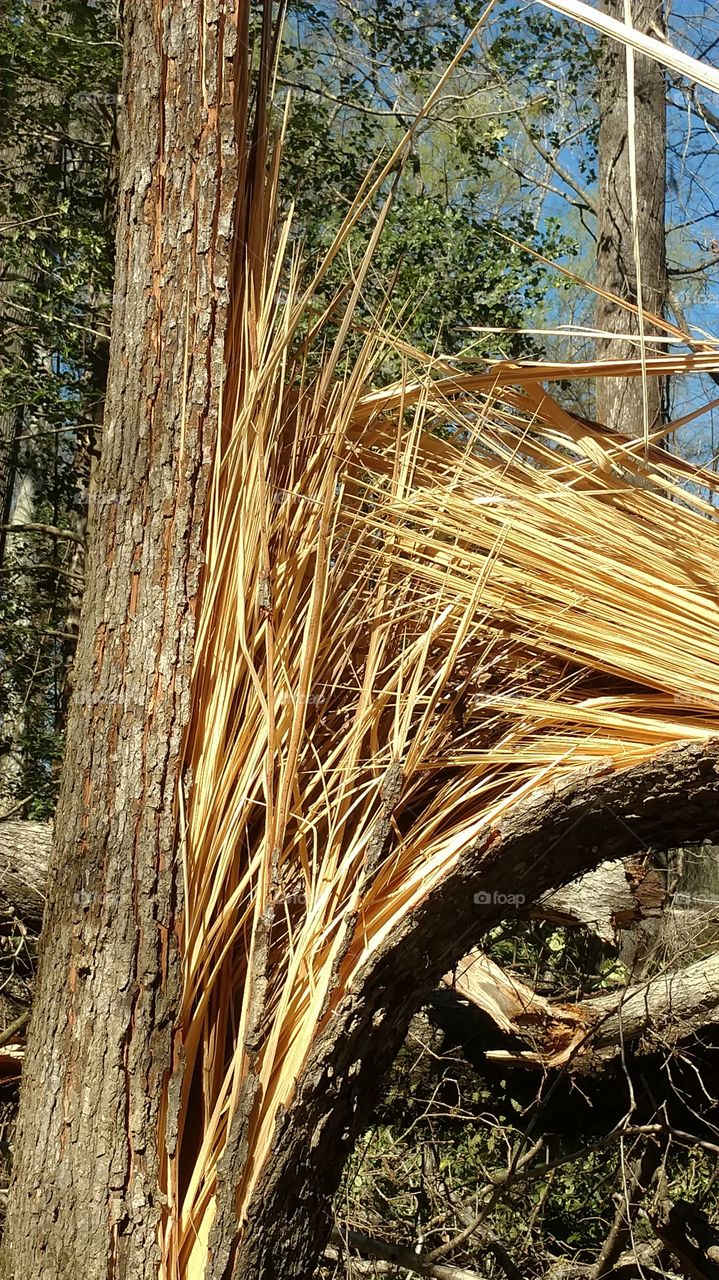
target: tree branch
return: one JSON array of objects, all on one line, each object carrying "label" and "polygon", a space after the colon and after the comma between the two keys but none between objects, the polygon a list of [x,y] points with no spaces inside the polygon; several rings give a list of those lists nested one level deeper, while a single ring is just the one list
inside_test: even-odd
[{"label": "tree branch", "polygon": [[623,1047],[649,1033],[672,1043],[703,1027],[719,1023],[719,952],[678,971],[669,971],[643,983],[603,996],[572,1004],[548,1001],[519,979],[505,971],[480,951],[467,958],[456,973],[446,975],[443,982],[487,1015],[502,1032],[530,1040],[533,1049],[521,1052],[496,1051],[486,1055],[494,1060],[517,1061],[554,1068],[599,1052],[604,1060],[622,1051]]},{"label": "tree branch", "polygon": [[17,534],[32,532],[44,534],[51,537],[83,544],[85,540],[82,536],[68,529],[63,529],[53,526],[40,523],[26,523],[24,524],[7,524],[0,526],[3,532]]},{"label": "tree branch", "polygon": [[347,1229],[342,1236],[339,1231],[333,1230],[331,1238],[332,1242],[358,1252],[366,1257],[377,1259],[401,1267],[414,1274],[434,1280],[482,1280],[479,1273],[455,1266],[441,1263],[431,1263],[410,1249],[377,1239],[359,1231]]},{"label": "tree branch", "polygon": [[[680,304],[674,292],[670,291],[668,300],[678,325],[688,336],[689,330],[686,319]],[[719,387],[719,373],[707,371],[707,376]]]},{"label": "tree branch", "polygon": [[602,1280],[613,1271],[626,1246],[631,1244],[632,1228],[643,1200],[661,1162],[663,1146],[655,1142],[649,1142],[630,1168],[623,1194],[618,1197],[618,1203],[612,1226],[601,1250],[592,1274],[592,1280]]},{"label": "tree branch", "polygon": [[601,940],[610,944],[616,942],[618,932],[649,916],[659,914],[664,905],[666,894],[659,874],[642,859],[629,859],[605,863],[539,902],[531,914],[565,926],[582,926],[598,936]]},{"label": "tree branch", "polygon": [[518,119],[529,142],[538,154],[568,188],[578,196],[581,206],[585,208],[596,215],[598,207],[595,197],[573,178],[571,174],[538,140],[520,113]]}]

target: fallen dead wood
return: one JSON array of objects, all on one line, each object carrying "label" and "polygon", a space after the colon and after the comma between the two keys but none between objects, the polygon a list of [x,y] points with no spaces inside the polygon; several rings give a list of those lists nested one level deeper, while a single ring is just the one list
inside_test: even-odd
[{"label": "fallen dead wood", "polygon": [[[719,1020],[719,997],[713,998],[711,983],[719,990],[719,957],[625,992],[578,1004],[551,1002],[477,951],[443,982],[486,1014],[504,1034],[517,1035],[530,1042],[531,1048],[517,1056],[497,1050],[492,1056],[558,1066],[582,1051],[617,1050],[620,1040],[634,1040],[651,1028],[668,1030],[673,1022],[682,1030]],[[562,924],[585,927],[607,942],[615,939],[618,931],[651,914],[656,914],[665,902],[660,876],[639,856],[609,861],[544,898],[532,913]],[[17,820],[0,821],[0,901],[10,907],[23,922],[33,927],[40,924],[45,900],[44,890],[52,843],[51,824]]]},{"label": "fallen dead wood", "polygon": [[626,1044],[647,1036],[673,1042],[703,1027],[719,1022],[719,952],[676,971],[663,973],[640,984],[604,996],[574,1004],[549,1001],[481,952],[474,952],[451,973],[444,976],[443,983],[486,1014],[504,1034],[515,1035],[530,1043],[531,1048],[517,1052],[498,1050],[487,1054],[493,1059],[531,1063],[554,1068],[588,1053],[610,1058]]},{"label": "fallen dead wood", "polygon": [[420,1276],[427,1277],[431,1280],[480,1280],[479,1273],[461,1267],[439,1262],[431,1262],[411,1249],[372,1237],[363,1232],[349,1229],[342,1234],[335,1230],[331,1236],[332,1246],[338,1246],[359,1253],[365,1257],[378,1260]]},{"label": "fallen dead wood", "polygon": [[586,928],[607,943],[615,943],[622,931],[630,929],[640,920],[659,915],[666,902],[666,890],[660,873],[648,863],[646,858],[634,857],[622,860],[608,861],[542,900],[533,910],[532,916],[553,921],[560,925]]},{"label": "fallen dead wood", "polygon": [[719,1231],[712,1225],[704,1212],[689,1202],[678,1200],[675,1204],[666,1203],[659,1215],[650,1217],[651,1224],[658,1238],[673,1254],[687,1280],[719,1280]]},{"label": "fallen dead wood", "polygon": [[618,1047],[620,1041],[629,1042],[646,1035],[674,1040],[701,1028],[719,1022],[719,952],[683,968],[659,975],[622,993],[618,999],[615,994],[588,1001],[584,1006],[594,1019],[593,1041],[597,1049]]},{"label": "fallen dead wood", "polygon": [[46,823],[16,820],[0,821],[0,921],[2,925],[0,952],[0,1080],[5,1081],[19,1076],[23,1061],[25,1032],[29,1020],[33,986],[36,944],[45,904],[45,891],[52,839],[52,827]]},{"label": "fallen dead wood", "polygon": [[45,891],[52,841],[52,826],[47,823],[17,820],[0,821],[0,903],[9,905],[24,922],[30,924],[40,924],[45,902]]},{"label": "fallen dead wood", "polygon": [[553,1003],[540,995],[531,987],[503,969],[481,951],[474,951],[462,961],[455,971],[444,976],[443,983],[488,1016],[504,1034],[515,1035],[531,1043],[532,1049],[515,1053],[504,1051],[491,1051],[487,1056],[496,1059],[536,1062],[548,1066],[557,1066],[567,1061],[587,1038],[591,1024],[581,1005]]}]

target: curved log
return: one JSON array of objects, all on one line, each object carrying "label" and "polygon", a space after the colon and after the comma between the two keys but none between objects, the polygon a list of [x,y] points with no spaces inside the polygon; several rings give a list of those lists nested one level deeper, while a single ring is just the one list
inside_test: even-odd
[{"label": "curved log", "polygon": [[[368,959],[356,985],[336,1006],[299,1079],[293,1106],[278,1118],[272,1155],[258,1181],[239,1248],[222,1239],[207,1274],[214,1280],[267,1280],[280,1274],[284,1280],[301,1280],[312,1273],[331,1232],[331,1203],[347,1154],[374,1105],[383,1076],[401,1045],[411,1017],[443,975],[506,912],[494,895],[524,893],[527,905],[607,859],[626,857],[641,847],[669,848],[719,836],[719,741],[677,747],[627,771],[613,772],[605,768],[582,772],[518,805],[486,838],[468,848],[454,869],[420,907],[407,917]],[[231,1173],[234,1153],[230,1148],[223,1163],[226,1176]],[[480,889],[487,904],[478,906],[473,898]]]}]

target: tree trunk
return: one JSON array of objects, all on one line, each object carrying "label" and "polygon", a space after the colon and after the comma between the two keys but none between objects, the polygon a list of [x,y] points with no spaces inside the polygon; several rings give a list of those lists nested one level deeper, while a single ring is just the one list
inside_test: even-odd
[{"label": "tree trunk", "polygon": [[[597,286],[635,305],[638,300],[637,275],[635,262],[627,110],[627,84],[625,50],[615,40],[603,40],[599,71],[599,197],[597,245]],[[637,226],[641,265],[643,307],[650,313],[663,315],[667,293],[665,233],[666,91],[664,69],[652,60],[635,55],[635,134],[637,175]],[[600,421],[627,434],[642,435],[644,430],[644,405],[641,379],[597,379],[596,394],[596,416]],[[598,296],[596,312],[598,330],[635,335],[639,330],[637,318],[610,300]],[[656,35],[664,30],[663,0],[632,0],[632,22],[639,31]],[[637,358],[637,342],[612,339],[598,341],[598,355],[603,358]],[[659,380],[649,378],[647,388],[649,429],[662,419],[662,389]],[[604,9],[610,16],[624,20],[624,0],[605,0]],[[647,336],[657,332],[648,322],[645,326]]]},{"label": "tree trunk", "polygon": [[16,1280],[96,1280],[157,1277],[160,1200],[157,1193],[160,1084],[170,1065],[173,1015],[179,982],[174,808],[177,762],[186,718],[205,491],[214,446],[229,274],[235,145],[231,102],[234,30],[219,0],[157,8],[147,0],[130,0],[125,11],[126,33],[115,304],[102,456],[91,517],[92,535],[48,898],[49,902],[23,1086],[2,1271]]},{"label": "tree trunk", "polygon": [[[79,435],[75,450],[74,465],[76,480],[75,498],[71,513],[71,530],[78,538],[70,558],[66,614],[63,627],[63,663],[61,705],[59,719],[61,724],[66,714],[72,686],[72,670],[85,582],[88,522],[91,495],[97,478],[97,463],[100,455],[103,412],[106,393],[109,362],[109,342],[110,310],[108,305],[96,300],[92,290],[93,303],[90,309],[95,331],[87,376],[89,397],[88,425]],[[112,156],[107,172],[111,173],[114,160]],[[116,142],[117,135],[113,134],[112,143]]]}]

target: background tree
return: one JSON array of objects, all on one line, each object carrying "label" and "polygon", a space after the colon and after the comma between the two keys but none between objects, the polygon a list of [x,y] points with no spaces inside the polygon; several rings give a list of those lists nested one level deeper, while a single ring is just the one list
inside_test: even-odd
[{"label": "background tree", "polygon": [[[494,69],[480,70],[477,58],[463,59],[436,105],[414,134],[407,176],[399,188],[364,295],[368,311],[377,310],[388,281],[392,280],[392,306],[402,318],[407,337],[424,347],[454,353],[469,347],[478,355],[492,351],[514,356],[531,348],[527,338],[513,332],[538,310],[549,286],[549,275],[537,252],[553,258],[575,250],[574,240],[561,233],[555,218],[544,218],[539,226],[531,210],[517,201],[500,160],[512,128],[497,100],[497,78]],[[456,48],[478,18],[480,9],[452,1],[439,6],[363,5],[335,10],[299,5],[291,7],[279,78],[289,94],[290,110],[283,165],[282,198],[295,201],[297,234],[302,236],[309,256],[328,246],[376,154],[397,144]],[[479,339],[471,332],[480,325],[508,331]],[[324,283],[328,291],[337,287],[340,266]]]},{"label": "background tree", "polygon": [[[603,42],[599,74],[599,169],[597,245],[597,287],[636,306],[639,300],[641,279],[641,306],[650,316],[664,317],[668,293],[665,204],[667,160],[666,80],[663,68],[647,57],[632,58],[631,115],[625,51],[608,39]],[[666,417],[661,381],[647,381],[643,384],[627,379],[608,379],[598,382],[596,411],[600,421],[638,436],[655,429]],[[596,316],[598,330],[629,335],[640,334],[640,320],[599,293]],[[665,31],[663,3],[632,4],[632,20],[637,30],[663,38]],[[613,339],[599,343],[600,351],[618,360],[634,357],[637,348],[630,335],[628,341]],[[605,9],[612,17],[623,19],[624,5],[614,0]],[[641,326],[646,339],[657,333],[650,320]]]}]

